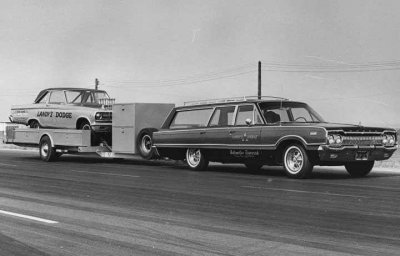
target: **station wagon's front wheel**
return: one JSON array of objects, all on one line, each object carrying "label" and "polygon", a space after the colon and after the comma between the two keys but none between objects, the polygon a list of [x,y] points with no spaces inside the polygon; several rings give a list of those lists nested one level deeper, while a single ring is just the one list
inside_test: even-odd
[{"label": "station wagon's front wheel", "polygon": [[186,152],[186,159],[187,163],[189,166],[189,168],[196,171],[200,171],[205,170],[208,166],[209,162],[206,157],[200,149],[196,149],[188,148]]},{"label": "station wagon's front wheel", "polygon": [[287,147],[284,152],[283,157],[283,163],[285,171],[287,176],[291,178],[307,178],[311,174],[313,167],[312,163],[310,161],[306,151],[302,146],[296,144],[292,144]]},{"label": "station wagon's front wheel", "polygon": [[373,168],[374,164],[374,161],[368,161],[366,162],[353,162],[345,164],[345,167],[348,173],[353,177],[363,177],[369,174]]}]

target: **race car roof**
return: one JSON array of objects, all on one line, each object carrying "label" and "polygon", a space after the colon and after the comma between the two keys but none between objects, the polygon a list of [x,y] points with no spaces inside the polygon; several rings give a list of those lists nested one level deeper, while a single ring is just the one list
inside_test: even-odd
[{"label": "race car roof", "polygon": [[62,90],[79,91],[88,91],[93,92],[95,91],[100,92],[104,92],[104,90],[99,90],[87,88],[83,88],[65,87],[53,87],[55,88],[50,88],[44,89],[41,91],[39,93],[34,102],[36,103],[41,100],[45,93],[49,92],[47,91],[58,90]]}]

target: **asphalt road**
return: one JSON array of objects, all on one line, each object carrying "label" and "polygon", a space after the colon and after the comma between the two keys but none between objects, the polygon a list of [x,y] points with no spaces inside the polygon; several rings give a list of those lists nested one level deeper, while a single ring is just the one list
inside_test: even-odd
[{"label": "asphalt road", "polygon": [[95,157],[63,156],[58,162],[46,163],[39,160],[36,152],[0,150],[0,255],[163,255],[400,255],[400,171],[376,169],[366,178],[350,178],[343,168],[316,168],[313,177],[307,180],[293,180],[286,178],[280,168],[265,167],[261,172],[250,172],[238,165],[213,165],[207,172],[193,172],[176,163],[109,160]]}]

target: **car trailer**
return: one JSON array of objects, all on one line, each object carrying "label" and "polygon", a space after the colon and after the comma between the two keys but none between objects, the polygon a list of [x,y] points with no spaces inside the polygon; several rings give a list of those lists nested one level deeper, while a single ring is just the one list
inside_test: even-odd
[{"label": "car trailer", "polygon": [[111,158],[150,159],[156,153],[152,147],[152,133],[160,128],[169,112],[174,108],[175,104],[161,103],[121,103],[113,105],[112,116],[111,144],[102,139],[98,144],[91,130],[57,129],[19,128],[14,125],[7,126],[5,132],[4,143],[21,146],[38,147],[40,158],[44,161],[54,161],[63,154],[97,153],[100,157]]}]

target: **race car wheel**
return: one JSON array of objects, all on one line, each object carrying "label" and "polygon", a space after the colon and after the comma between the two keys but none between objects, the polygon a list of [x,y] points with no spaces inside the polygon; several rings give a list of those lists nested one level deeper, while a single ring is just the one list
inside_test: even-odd
[{"label": "race car wheel", "polygon": [[295,144],[291,144],[284,150],[283,159],[283,163],[286,174],[289,178],[297,178],[299,179],[306,178],[312,173],[313,166],[309,159],[306,151],[301,145]]},{"label": "race car wheel", "polygon": [[143,129],[139,134],[137,138],[137,148],[139,152],[140,155],[145,159],[150,159],[154,157],[155,155],[155,150],[153,147],[153,132],[157,131],[155,129]]},{"label": "race car wheel", "polygon": [[369,174],[371,171],[374,165],[374,161],[368,161],[366,162],[354,162],[345,164],[345,167],[348,173],[353,177],[363,177]]},{"label": "race car wheel", "polygon": [[43,161],[48,162],[52,161],[57,157],[56,154],[55,148],[52,147],[51,141],[49,137],[48,136],[44,136],[40,141],[39,146],[39,151],[40,157]]},{"label": "race car wheel", "polygon": [[205,170],[208,166],[209,162],[206,157],[200,149],[196,149],[190,148],[186,150],[186,161],[190,169],[197,171],[201,171]]},{"label": "race car wheel", "polygon": [[85,120],[80,123],[78,128],[81,130],[92,130],[90,123],[86,120]]},{"label": "race car wheel", "polygon": [[29,123],[29,127],[32,128],[34,128],[39,129],[40,127],[40,125],[38,121],[37,120],[33,120]]}]

